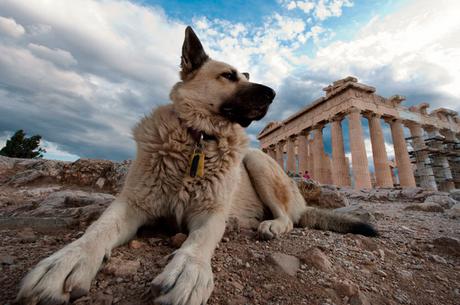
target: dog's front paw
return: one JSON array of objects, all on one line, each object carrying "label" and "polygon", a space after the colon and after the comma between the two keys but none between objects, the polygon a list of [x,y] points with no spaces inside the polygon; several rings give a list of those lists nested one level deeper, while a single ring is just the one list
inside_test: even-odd
[{"label": "dog's front paw", "polygon": [[98,255],[84,244],[75,242],[68,245],[51,256],[39,262],[35,268],[26,275],[22,282],[16,301],[20,304],[34,305],[37,304],[60,304],[67,303],[70,299],[74,299],[86,294],[89,290],[91,282],[102,262],[103,255]]},{"label": "dog's front paw", "polygon": [[214,287],[212,269],[209,261],[202,260],[198,257],[189,254],[182,250],[177,250],[172,259],[165,268],[163,272],[154,279],[151,286],[150,294],[154,299],[154,304],[169,305],[199,305],[206,304],[211,294]]},{"label": "dog's front paw", "polygon": [[258,230],[259,238],[265,240],[273,239],[283,234],[290,232],[293,228],[293,224],[290,219],[286,217],[287,218],[279,218],[271,220],[267,220],[260,223]]}]

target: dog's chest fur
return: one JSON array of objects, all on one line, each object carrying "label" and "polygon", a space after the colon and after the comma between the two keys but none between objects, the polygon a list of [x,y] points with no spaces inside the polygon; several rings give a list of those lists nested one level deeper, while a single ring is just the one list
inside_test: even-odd
[{"label": "dog's chest fur", "polygon": [[239,164],[247,145],[247,137],[242,128],[236,125],[218,135],[216,140],[203,141],[202,149],[205,156],[204,177],[190,177],[189,173],[190,159],[196,146],[196,140],[179,119],[171,104],[160,107],[147,117],[142,120],[134,130],[134,136],[138,146],[137,158],[134,162],[126,183],[126,191],[131,192],[129,198],[136,198],[132,203],[155,217],[174,215],[185,216],[191,213],[199,213],[207,210],[227,208],[225,204],[230,205],[232,192],[239,179]]}]

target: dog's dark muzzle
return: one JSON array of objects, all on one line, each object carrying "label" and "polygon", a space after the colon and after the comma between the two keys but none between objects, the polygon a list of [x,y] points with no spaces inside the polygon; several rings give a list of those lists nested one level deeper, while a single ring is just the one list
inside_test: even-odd
[{"label": "dog's dark muzzle", "polygon": [[270,105],[273,101],[276,95],[275,91],[269,87],[260,84],[248,83],[249,84],[242,85],[233,96],[221,105],[220,110],[221,115],[227,118],[233,122],[239,123],[241,126],[245,127],[249,126],[252,121],[262,119],[267,112]]}]

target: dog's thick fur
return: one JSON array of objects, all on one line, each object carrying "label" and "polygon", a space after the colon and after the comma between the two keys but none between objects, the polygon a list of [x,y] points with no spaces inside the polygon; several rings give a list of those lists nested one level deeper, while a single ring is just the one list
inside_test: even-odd
[{"label": "dog's thick fur", "polygon": [[[187,28],[183,47],[181,81],[174,86],[170,96],[173,103],[159,107],[141,121],[134,129],[134,137],[137,143],[137,155],[131,167],[122,192],[98,220],[89,227],[83,236],[39,263],[23,280],[18,296],[18,302],[26,304],[61,304],[88,292],[92,280],[103,262],[104,257],[109,257],[112,249],[130,240],[140,226],[164,217],[174,218],[179,228],[188,232],[188,238],[181,247],[176,251],[162,273],[154,278],[150,292],[151,300],[158,304],[191,305],[206,304],[213,289],[213,277],[210,263],[215,248],[224,233],[226,220],[230,216],[237,217],[241,226],[257,229],[261,238],[270,239],[289,232],[296,225],[345,232],[376,235],[372,227],[353,218],[311,208],[307,206],[294,181],[288,178],[277,163],[261,151],[248,148],[248,141],[243,128],[264,116],[275,95],[273,90],[265,86],[249,82],[248,75],[237,72],[230,65],[210,59],[204,51],[199,40],[191,29]],[[204,177],[192,177],[188,174],[190,158],[197,143],[196,134],[208,136],[202,141],[205,158]]]}]

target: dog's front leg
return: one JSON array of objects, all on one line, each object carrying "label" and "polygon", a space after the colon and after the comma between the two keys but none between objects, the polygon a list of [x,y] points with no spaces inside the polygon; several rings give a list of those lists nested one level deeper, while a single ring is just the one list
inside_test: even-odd
[{"label": "dog's front leg", "polygon": [[188,305],[197,305],[206,304],[214,287],[211,265],[211,260],[215,247],[222,237],[225,229],[225,222],[226,214],[223,212],[209,212],[195,217],[189,222],[190,234],[180,249],[174,252],[172,259],[165,268],[163,272],[154,279],[152,285],[152,292],[156,303],[161,304]]},{"label": "dog's front leg", "polygon": [[121,198],[115,200],[96,222],[88,228],[83,236],[76,240],[42,261],[31,271],[27,275],[22,282],[17,301],[22,304],[58,304],[67,303],[69,299],[76,298],[87,293],[90,287],[91,281],[96,274],[105,256],[109,256],[113,248],[129,240],[136,232],[139,226],[145,222],[147,216],[129,205]]}]

